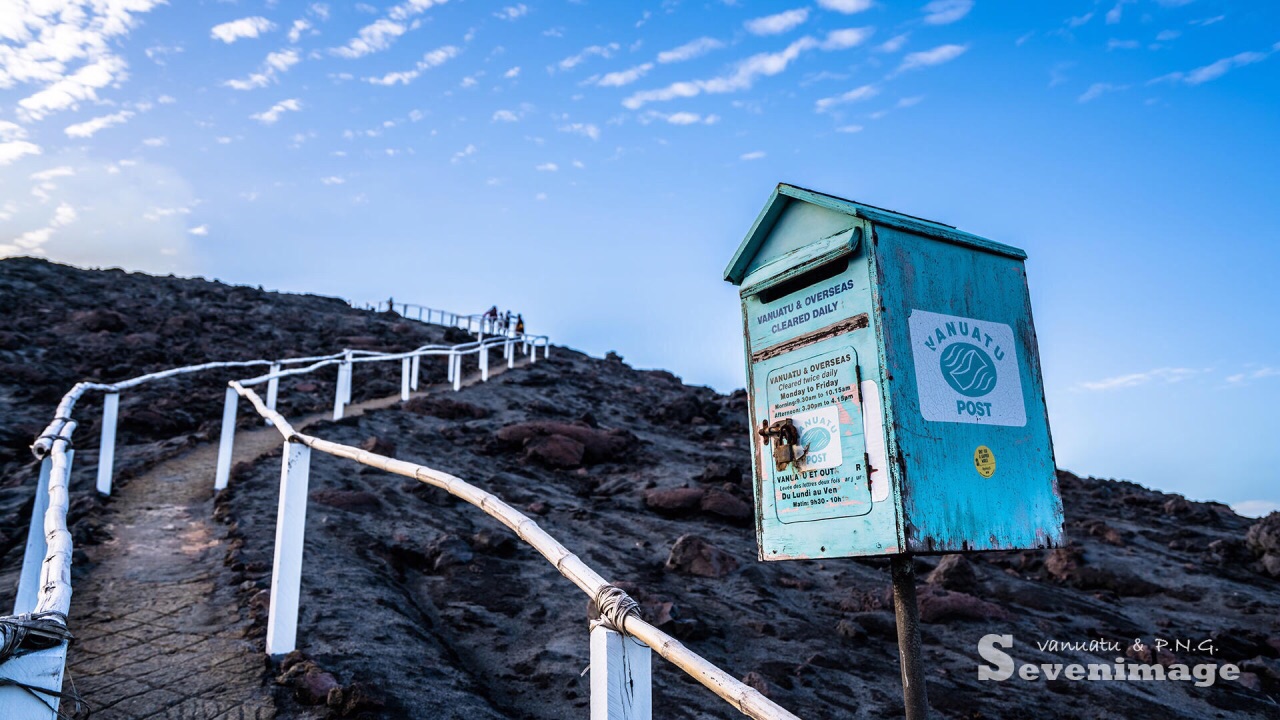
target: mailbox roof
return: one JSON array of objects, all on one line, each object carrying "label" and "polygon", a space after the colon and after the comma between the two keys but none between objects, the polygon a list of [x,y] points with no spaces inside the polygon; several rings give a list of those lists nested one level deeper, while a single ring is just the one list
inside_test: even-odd
[{"label": "mailbox roof", "polygon": [[746,275],[751,261],[766,239],[784,209],[793,201],[803,201],[879,224],[903,229],[944,241],[1018,259],[1026,259],[1026,253],[1022,250],[961,231],[952,226],[856,202],[780,182],[775,189],[725,271],[725,280],[739,286]]}]

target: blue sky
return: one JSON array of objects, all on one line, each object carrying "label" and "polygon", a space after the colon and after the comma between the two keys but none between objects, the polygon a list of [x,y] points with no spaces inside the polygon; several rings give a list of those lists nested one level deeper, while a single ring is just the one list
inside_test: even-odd
[{"label": "blue sky", "polygon": [[938,220],[1025,249],[1059,465],[1258,510],[1280,499],[1279,233],[1273,216],[1280,183],[1280,4],[1266,0],[1188,0],[679,2],[409,0],[398,4],[45,0],[0,12],[0,255],[35,254],[87,266],[117,266],[368,300],[390,297],[469,312],[494,304],[525,311],[532,330],[597,355],[613,348],[639,367],[666,367],[690,381],[727,390],[744,384],[737,297],[720,274],[775,183],[784,181]]}]

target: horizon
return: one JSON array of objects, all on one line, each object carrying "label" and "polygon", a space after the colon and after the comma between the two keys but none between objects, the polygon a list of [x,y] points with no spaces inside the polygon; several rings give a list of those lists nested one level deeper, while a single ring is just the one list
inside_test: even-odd
[{"label": "horizon", "polygon": [[43,15],[33,9],[0,30],[0,256],[28,254],[82,267],[107,266],[369,302],[395,300],[475,313],[494,304],[524,313],[532,331],[597,357],[614,350],[633,366],[666,370],[724,393],[745,384],[739,305],[721,272],[778,181],[945,223],[1025,250],[1057,465],[1080,475],[1119,478],[1258,515],[1280,508],[1280,342],[1273,335],[1280,239],[1268,212],[1280,183],[1280,5],[1226,0],[1078,0],[1051,7],[987,0],[940,0],[899,3],[839,0],[746,6],[730,3],[431,2],[288,6],[256,1],[178,8],[140,0],[129,9]]}]

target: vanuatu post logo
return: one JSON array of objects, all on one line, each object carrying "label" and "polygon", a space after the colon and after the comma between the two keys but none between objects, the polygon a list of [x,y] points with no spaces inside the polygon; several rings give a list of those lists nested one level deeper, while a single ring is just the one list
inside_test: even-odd
[{"label": "vanuatu post logo", "polygon": [[930,421],[1013,426],[1025,426],[1026,416],[1013,330],[1009,325],[912,309],[908,322],[922,417]]},{"label": "vanuatu post logo", "polygon": [[985,396],[991,392],[996,385],[998,374],[994,363],[991,358],[981,347],[965,342],[957,342],[947,346],[939,356],[939,362],[945,382],[962,395],[973,398]]},{"label": "vanuatu post logo", "polygon": [[840,439],[840,429],[839,410],[835,405],[828,405],[809,411],[791,416],[800,433],[800,444],[806,448],[806,453],[801,462],[801,468],[806,471],[837,467],[843,463],[843,454]]}]

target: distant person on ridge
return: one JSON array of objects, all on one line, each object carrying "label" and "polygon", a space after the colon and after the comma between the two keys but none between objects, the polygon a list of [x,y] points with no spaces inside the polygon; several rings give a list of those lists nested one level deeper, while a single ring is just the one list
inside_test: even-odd
[{"label": "distant person on ridge", "polygon": [[516,322],[515,331],[517,335],[523,335],[525,328],[523,319],[521,314],[517,314],[516,318]]}]

